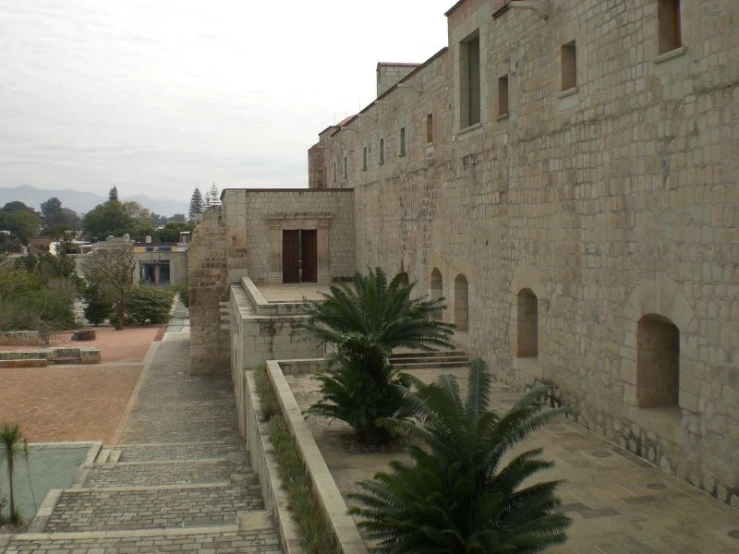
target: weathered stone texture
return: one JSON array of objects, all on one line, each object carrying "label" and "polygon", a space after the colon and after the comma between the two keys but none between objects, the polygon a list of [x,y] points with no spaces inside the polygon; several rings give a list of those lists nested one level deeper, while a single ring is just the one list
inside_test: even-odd
[{"label": "weathered stone texture", "polygon": [[[398,87],[340,131],[320,135],[329,186],[355,188],[356,267],[380,265],[391,271],[403,269],[429,293],[433,268],[438,268],[448,307],[445,318],[452,322],[458,301],[468,303],[469,332],[463,339],[471,354],[487,359],[501,380],[522,387],[540,378],[553,383],[584,425],[726,501],[739,502],[739,399],[739,213],[739,88],[739,21],[734,0],[682,1],[683,48],[663,57],[658,54],[657,1],[554,0],[548,20],[526,10],[510,10],[492,19],[492,2],[469,0],[449,15],[449,46]],[[667,319],[679,329],[679,407],[637,408],[638,320],[650,313]],[[481,55],[481,124],[460,131],[460,42],[478,29]],[[538,339],[536,356],[518,357],[518,293],[527,288],[537,296]],[[577,89],[562,96],[560,47],[575,39],[577,46]],[[498,78],[508,74],[508,115],[498,117]],[[461,273],[468,281],[468,298],[455,298],[454,281]],[[348,158],[348,178],[327,171]],[[407,155],[400,156],[399,129],[406,128]],[[433,144],[427,144],[427,114],[433,114]],[[364,148],[370,152],[367,170],[362,169]],[[385,148],[383,165],[378,151],[381,138]]]},{"label": "weathered stone texture", "polygon": [[221,327],[221,302],[228,301],[228,245],[226,241],[226,228],[220,210],[210,210],[195,228],[188,255],[188,276],[191,330],[191,340],[190,349],[192,373],[209,373],[228,372],[230,347],[229,332]]}]

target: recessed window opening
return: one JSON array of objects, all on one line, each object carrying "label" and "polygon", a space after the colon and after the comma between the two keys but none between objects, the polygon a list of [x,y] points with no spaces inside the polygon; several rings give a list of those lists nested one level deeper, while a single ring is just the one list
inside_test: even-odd
[{"label": "recessed window opening", "polygon": [[460,117],[462,129],[481,122],[481,99],[480,50],[479,32],[477,30],[472,36],[460,44]]},{"label": "recessed window opening", "polygon": [[519,291],[517,298],[517,357],[538,357],[538,298],[531,289],[526,288]]},{"label": "recessed window opening", "polygon": [[662,54],[681,47],[682,46],[680,4],[680,0],[657,0],[657,4],[659,47],[659,53]]},{"label": "recessed window opening", "polygon": [[363,147],[363,169],[365,172],[368,168],[368,151],[367,147]]},{"label": "recessed window opening", "polygon": [[333,181],[336,182],[337,178],[337,165],[334,161],[333,168]]},{"label": "recessed window opening", "polygon": [[455,279],[454,288],[455,292],[454,313],[454,322],[458,331],[467,331],[469,327],[468,296],[468,282],[466,278],[463,274],[459,274]]},{"label": "recessed window opening", "polygon": [[[438,268],[434,268],[431,273],[430,282],[430,296],[432,300],[439,300],[443,298],[443,279],[440,271]],[[441,319],[441,314],[439,314],[436,319]]]},{"label": "recessed window opening", "polygon": [[571,43],[563,45],[561,50],[562,78],[562,92],[577,87],[577,68],[576,41],[569,42]]},{"label": "recessed window opening", "polygon": [[399,156],[405,156],[406,154],[406,131],[405,127],[404,127],[400,129],[399,146]]},{"label": "recessed window opening", "polygon": [[344,157],[344,163],[343,168],[344,178],[346,179],[348,176],[348,158],[346,157]]},{"label": "recessed window opening", "polygon": [[503,116],[508,114],[509,110],[509,79],[508,74],[504,76],[499,78],[498,81],[498,116]]},{"label": "recessed window opening", "polygon": [[379,164],[382,164],[381,165],[385,163],[385,145],[384,138],[381,138],[379,144]]},{"label": "recessed window opening", "polygon": [[655,314],[647,314],[638,322],[637,331],[637,407],[642,408],[649,408],[679,405],[680,331],[668,318]]},{"label": "recessed window opening", "polygon": [[429,113],[426,119],[426,135],[428,144],[433,143],[433,114]]}]

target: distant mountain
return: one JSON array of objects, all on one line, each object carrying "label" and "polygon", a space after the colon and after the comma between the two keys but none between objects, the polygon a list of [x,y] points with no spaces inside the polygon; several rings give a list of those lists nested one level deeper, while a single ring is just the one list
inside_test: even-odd
[{"label": "distant mountain", "polygon": [[[41,189],[26,185],[10,188],[0,188],[0,206],[12,201],[19,201],[38,210],[41,203],[53,197],[57,197],[62,203],[63,207],[70,208],[81,215],[89,211],[97,205],[106,201],[109,197],[93,193],[77,191],[72,189],[57,190],[53,189]],[[187,214],[189,210],[189,202],[174,200],[154,198],[144,195],[135,195],[131,196],[121,196],[121,201],[135,201],[151,211],[160,215],[171,216],[177,213]]]}]

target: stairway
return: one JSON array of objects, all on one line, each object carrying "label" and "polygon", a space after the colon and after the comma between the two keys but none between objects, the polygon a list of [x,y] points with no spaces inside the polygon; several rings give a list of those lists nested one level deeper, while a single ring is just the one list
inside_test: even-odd
[{"label": "stairway", "polygon": [[230,552],[248,552],[256,554],[281,554],[278,536],[264,505],[258,478],[251,469],[242,443],[222,441],[203,443],[171,443],[127,444],[101,448],[92,463],[84,467],[72,489],[50,491],[25,535],[15,535],[4,549],[5,554],[28,552],[73,552],[83,554],[110,552],[164,552],[186,550],[216,554]]},{"label": "stairway", "polygon": [[452,351],[426,352],[409,352],[397,353],[390,357],[390,362],[393,367],[399,370],[426,369],[447,369],[468,367],[470,362],[468,355],[464,351],[458,350]]}]

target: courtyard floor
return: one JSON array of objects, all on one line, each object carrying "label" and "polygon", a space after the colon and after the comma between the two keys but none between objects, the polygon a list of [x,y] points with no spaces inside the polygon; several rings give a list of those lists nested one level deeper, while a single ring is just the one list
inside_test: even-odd
[{"label": "courtyard floor", "polygon": [[[564,420],[542,430],[525,444],[526,448],[542,447],[547,457],[556,463],[555,469],[541,475],[546,479],[566,479],[560,491],[564,511],[573,521],[566,545],[547,551],[556,554],[735,554],[739,551],[739,512],[685,482],[666,474],[656,467],[591,433],[577,424]],[[403,456],[402,452],[375,454],[357,454],[348,452],[341,437],[351,432],[344,422],[328,422],[325,418],[309,417],[307,422],[342,494],[356,491],[355,483],[372,477],[377,471],[385,469],[391,459]],[[286,376],[302,412],[319,399],[318,384],[310,375]],[[496,384],[492,392],[492,405],[504,411],[511,407],[520,395],[504,385]],[[441,374],[439,370],[415,370],[411,372],[428,383]],[[462,385],[466,382],[467,370],[453,370]]]}]

